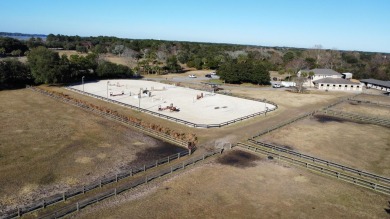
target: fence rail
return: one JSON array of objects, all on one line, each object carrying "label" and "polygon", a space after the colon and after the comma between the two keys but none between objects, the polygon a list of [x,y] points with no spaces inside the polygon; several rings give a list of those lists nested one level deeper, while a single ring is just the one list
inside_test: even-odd
[{"label": "fence rail", "polygon": [[293,150],[288,149],[281,146],[276,145],[263,142],[257,140],[249,139],[248,142],[249,142],[256,145],[253,147],[260,147],[288,154],[289,155],[294,156],[298,158],[306,160],[310,162],[316,163],[324,165],[328,167],[336,168],[345,172],[347,172],[368,178],[379,182],[389,184],[390,186],[390,178],[385,177],[356,169],[349,167],[333,162],[312,156],[297,152]]},{"label": "fence rail", "polygon": [[385,103],[377,101],[373,101],[365,100],[354,98],[349,98],[351,99],[347,99],[352,102],[356,102],[360,104],[360,103],[374,105],[385,107],[390,107],[390,104]]},{"label": "fence rail", "polygon": [[147,113],[152,115],[179,123],[189,126],[197,128],[218,128],[232,124],[238,122],[257,116],[271,112],[277,109],[278,105],[277,104],[272,102],[265,99],[259,99],[244,97],[238,97],[241,98],[259,102],[264,102],[276,106],[272,109],[270,109],[263,111],[257,112],[249,115],[237,118],[226,122],[215,124],[199,124],[180,119],[166,115],[139,107],[124,103],[104,97],[76,89],[70,87],[66,87],[66,89],[82,94],[88,96],[92,97],[112,103],[116,104],[133,109],[139,111]]},{"label": "fence rail", "polygon": [[176,139],[164,133],[157,132],[151,129],[144,127],[137,123],[132,122],[121,117],[105,112],[92,108],[84,104],[67,99],[51,93],[47,91],[40,89],[38,89],[32,86],[27,86],[27,88],[40,93],[61,101],[78,107],[88,111],[94,112],[94,113],[107,118],[123,123],[139,130],[147,134],[175,144],[186,148],[188,147],[188,142]]},{"label": "fence rail", "polygon": [[319,114],[328,115],[335,116],[333,117],[345,118],[357,121],[366,122],[383,126],[388,127],[390,127],[390,119],[385,118],[368,116],[364,115],[359,115],[361,114],[342,112],[343,111],[329,110],[329,109],[322,112],[319,112]]},{"label": "fence rail", "polygon": [[371,189],[384,194],[390,195],[390,186],[381,184],[356,176],[352,176],[347,174],[343,171],[338,171],[318,164],[312,163],[295,158],[291,157],[275,152],[269,151],[269,150],[240,142],[236,146],[246,149],[269,156],[271,156],[283,161],[296,165],[300,166],[313,171],[327,175],[344,181],[370,189]]},{"label": "fence rail", "polygon": [[[63,217],[70,214],[78,211],[88,206],[113,196],[115,196],[126,191],[134,188],[140,185],[148,183],[158,178],[172,173],[180,170],[184,169],[189,166],[202,161],[214,155],[222,153],[221,149],[205,153],[202,155],[185,160],[182,162],[161,169],[154,172],[150,173],[144,177],[133,180],[127,183],[108,190],[109,191],[103,191],[91,197],[86,198],[76,203],[72,203],[54,211],[41,216],[39,218],[58,218]],[[10,212],[5,215],[1,216],[1,218],[8,219],[19,217],[23,214],[43,208],[47,206],[46,202],[42,202],[34,205],[33,208],[20,208],[16,211]]]},{"label": "fence rail", "polygon": [[[315,110],[304,114],[291,119],[276,125],[269,128],[253,136],[252,139],[258,138],[259,137],[270,132],[278,129],[285,126],[295,122],[303,119],[307,117],[312,116],[317,113],[321,111],[330,109],[330,108],[343,102],[348,100],[349,98],[343,98],[337,101],[318,110]],[[359,95],[359,94],[358,94],[351,97],[350,98],[353,98]]]},{"label": "fence rail", "polygon": [[139,173],[144,172],[148,170],[170,162],[182,157],[189,155],[189,150],[185,150],[174,154],[167,157],[162,158],[155,161],[149,162],[135,168],[130,169],[122,171],[118,173],[108,176],[103,177],[87,185],[85,185],[75,188],[73,188],[65,192],[53,195],[49,197],[44,198],[33,203],[29,205],[21,206],[16,209],[7,212],[6,211],[4,215],[0,215],[0,218],[11,218],[18,217],[22,215],[57,203],[62,202],[79,195],[84,194],[93,190],[115,182],[118,182],[126,178],[131,177]]}]

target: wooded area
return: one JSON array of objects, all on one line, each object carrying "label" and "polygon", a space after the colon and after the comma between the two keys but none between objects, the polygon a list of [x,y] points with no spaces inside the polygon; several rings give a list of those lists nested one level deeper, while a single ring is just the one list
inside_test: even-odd
[{"label": "wooded area", "polygon": [[[157,40],[146,40],[124,39],[106,36],[92,37],[69,36],[49,34],[45,40],[33,37],[26,41],[22,41],[7,37],[0,37],[0,82],[3,87],[34,82],[39,83],[67,83],[81,80],[82,75],[89,79],[110,78],[128,78],[136,74],[156,74],[177,73],[183,72],[183,67],[217,70],[217,74],[228,83],[241,83],[268,84],[270,80],[268,71],[277,71],[282,75],[294,76],[300,69],[327,68],[333,69],[339,72],[352,72],[355,78],[373,78],[383,80],[390,80],[390,62],[388,54],[369,52],[346,51],[323,49],[321,45],[316,45],[310,49],[223,44],[169,41]],[[108,54],[118,57],[126,57],[134,64],[130,66],[120,65],[109,62],[103,58]],[[67,56],[61,56],[52,49],[75,50],[80,54]],[[13,57],[27,56],[27,63],[20,62]]]}]

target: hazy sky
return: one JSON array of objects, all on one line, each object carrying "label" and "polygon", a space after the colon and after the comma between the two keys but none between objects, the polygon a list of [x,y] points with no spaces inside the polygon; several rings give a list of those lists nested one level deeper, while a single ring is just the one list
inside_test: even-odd
[{"label": "hazy sky", "polygon": [[268,46],[312,47],[317,44],[321,44],[325,48],[386,52],[390,52],[390,0],[241,0],[122,0],[0,0],[0,32],[11,32],[89,36],[115,36],[125,38],[177,40],[261,45]]}]

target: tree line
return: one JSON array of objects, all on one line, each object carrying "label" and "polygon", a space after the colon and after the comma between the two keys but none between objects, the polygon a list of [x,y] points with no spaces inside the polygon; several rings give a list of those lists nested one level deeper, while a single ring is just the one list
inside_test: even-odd
[{"label": "tree line", "polygon": [[[38,37],[32,37],[26,41],[21,41],[6,37],[0,37],[0,57],[14,57],[27,56],[28,62],[24,64],[2,59],[2,69],[12,69],[16,65],[30,70],[31,78],[40,83],[65,83],[79,80],[80,74],[85,74],[93,78],[118,77],[127,77],[133,73],[142,74],[165,74],[169,72],[178,73],[183,72],[183,67],[202,69],[211,69],[216,70],[223,80],[229,83],[245,83],[264,84],[269,83],[269,70],[277,71],[281,74],[295,75],[300,69],[329,68],[341,72],[352,72],[355,78],[374,78],[384,80],[390,80],[390,58],[388,54],[370,52],[344,51],[333,49],[323,49],[321,45],[316,45],[312,48],[308,49],[277,47],[268,47],[225,44],[151,40],[124,39],[106,36],[90,37],[70,36],[49,34],[44,41]],[[129,62],[128,68],[110,63],[104,57],[109,54],[120,57],[125,57]],[[69,57],[56,55],[50,48],[74,50],[88,55]],[[9,73],[2,74],[1,78],[8,77]],[[19,77],[14,77],[6,81],[12,81]],[[108,73],[114,71],[119,73]]]}]

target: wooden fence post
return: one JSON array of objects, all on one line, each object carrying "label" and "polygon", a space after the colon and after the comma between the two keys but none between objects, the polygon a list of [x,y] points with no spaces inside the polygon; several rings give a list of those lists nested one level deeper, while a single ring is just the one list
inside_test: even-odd
[{"label": "wooden fence post", "polygon": [[85,194],[85,186],[83,186],[83,194]]},{"label": "wooden fence post", "polygon": [[130,176],[133,176],[133,171],[134,170],[130,169]]},{"label": "wooden fence post", "polygon": [[182,169],[186,168],[185,167],[184,161],[182,164]]},{"label": "wooden fence post", "polygon": [[78,203],[77,201],[76,206],[77,211],[79,211],[79,201]]},{"label": "wooden fence post", "polygon": [[145,181],[145,183],[148,183],[148,176],[146,176]]},{"label": "wooden fence post", "polygon": [[173,167],[171,165],[171,169],[170,173],[174,172],[173,171]]},{"label": "wooden fence post", "polygon": [[43,200],[43,208],[47,207],[46,206],[45,200]]},{"label": "wooden fence post", "polygon": [[168,163],[170,163],[170,156],[168,156]]},{"label": "wooden fence post", "polygon": [[178,158],[180,158],[180,153],[178,153]]},{"label": "wooden fence post", "polygon": [[99,182],[99,186],[101,189],[102,185],[102,180],[100,180]]},{"label": "wooden fence post", "polygon": [[21,211],[19,207],[18,207],[17,211],[18,209],[18,217],[21,217]]},{"label": "wooden fence post", "polygon": [[115,177],[115,181],[118,182],[118,174],[116,174]]},{"label": "wooden fence post", "polygon": [[158,160],[156,160],[155,168],[156,167],[158,166]]},{"label": "wooden fence post", "polygon": [[115,197],[117,194],[117,189],[115,187],[114,191]]},{"label": "wooden fence post", "polygon": [[66,201],[66,196],[64,191],[63,194],[63,201]]}]

